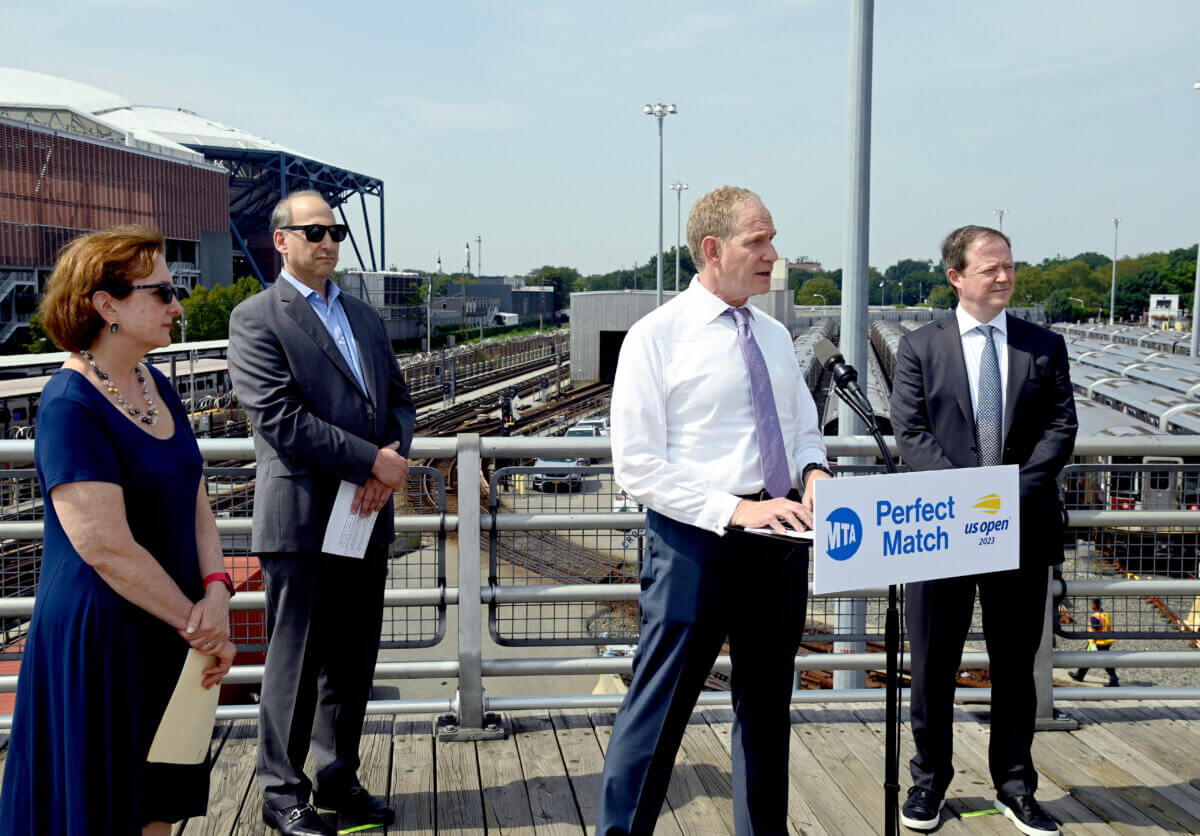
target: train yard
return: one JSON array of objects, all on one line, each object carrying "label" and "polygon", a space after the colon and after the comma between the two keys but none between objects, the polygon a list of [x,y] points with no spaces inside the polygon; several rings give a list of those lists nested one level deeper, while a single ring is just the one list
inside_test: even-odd
[{"label": "train yard", "polygon": [[[501,346],[473,346],[437,355],[416,356],[402,363],[419,407],[417,435],[559,435],[579,419],[607,411],[608,385],[570,386],[570,354],[561,334]],[[1086,336],[1068,335],[1082,436],[1151,437],[1193,431],[1181,419],[1199,389],[1186,391],[1189,358],[1156,356],[1151,348],[1098,342]],[[1196,576],[1196,532],[1131,528],[1074,532],[1068,558],[1077,577]],[[531,574],[555,584],[636,583],[636,547],[627,542],[623,549],[597,548],[564,531],[496,535],[496,558],[506,572]],[[1108,460],[1076,461],[1108,476],[1092,476],[1086,471],[1069,471],[1063,482],[1073,508],[1138,508],[1187,508],[1198,499],[1200,478],[1171,461],[1174,474],[1164,496],[1161,476],[1148,464]],[[1161,637],[1195,642],[1197,607],[1190,601],[1149,596],[1126,612],[1114,614],[1115,629],[1143,630],[1152,621]],[[867,381],[873,406],[882,423],[887,420],[890,380],[899,339],[918,324],[876,321],[871,328]],[[210,496],[220,517],[248,515],[254,478],[234,462],[219,462],[210,467]],[[41,544],[9,541],[0,552],[0,592],[7,596],[32,594]],[[812,349],[818,339],[837,339],[836,320],[821,320],[795,340],[797,362],[819,403],[837,404],[824,390],[827,379]],[[32,489],[32,472],[14,471],[2,488],[0,516],[8,520],[41,518],[41,502]],[[1155,395],[1164,406],[1158,417],[1097,397],[1129,392],[1128,386],[1156,387],[1148,375],[1173,370]],[[439,469],[445,479],[448,514],[457,511],[457,477],[453,460],[414,462]],[[610,511],[608,493],[597,507],[574,507],[584,502],[582,491],[553,499],[554,511]],[[803,652],[831,653],[832,645],[817,638],[832,626],[811,619]],[[435,504],[423,481],[414,477],[408,504],[427,513]],[[613,617],[630,621],[636,634],[636,603],[612,606]],[[15,619],[0,624],[7,648],[20,639],[20,626]],[[1063,623],[1077,623],[1086,608],[1068,600],[1063,606]],[[830,675],[817,672],[805,675],[805,687],[830,687]],[[987,685],[986,672],[965,672],[960,685]],[[1101,389],[1088,375],[1094,372],[1127,381]],[[443,405],[450,378],[457,390],[453,405]],[[480,502],[485,514],[491,500],[486,485],[480,485]],[[830,421],[837,411],[824,407],[825,431],[836,432]],[[491,537],[485,532],[481,545],[486,555],[492,547]],[[1130,477],[1112,475],[1125,464],[1131,465]],[[236,419],[227,415],[223,425],[236,428]],[[723,687],[718,675],[709,686]]]}]

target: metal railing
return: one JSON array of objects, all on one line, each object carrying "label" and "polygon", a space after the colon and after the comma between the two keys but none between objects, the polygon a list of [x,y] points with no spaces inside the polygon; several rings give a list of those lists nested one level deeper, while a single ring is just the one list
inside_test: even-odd
[{"label": "metal railing", "polygon": [[[413,459],[456,459],[458,514],[447,512],[447,495],[437,470],[414,468],[412,478],[420,485],[396,518],[399,546],[393,550],[385,605],[389,611],[419,615],[385,621],[384,647],[432,646],[442,642],[449,608],[455,607],[458,643],[452,658],[426,661],[381,661],[376,667],[376,680],[457,677],[458,691],[452,699],[373,700],[370,713],[441,713],[453,716],[444,726],[460,737],[496,733],[495,711],[526,709],[618,707],[622,696],[609,694],[488,698],[483,681],[489,677],[630,674],[631,657],[497,658],[486,653],[481,607],[486,605],[493,642],[526,646],[635,644],[637,636],[637,575],[644,515],[612,485],[610,465],[512,465],[532,458],[605,460],[610,454],[606,438],[486,438],[463,434],[455,438],[419,438],[413,443]],[[1200,650],[1112,650],[1098,660],[1095,653],[1052,649],[1053,638],[1082,641],[1087,635],[1064,621],[1082,600],[1200,602],[1195,550],[1182,554],[1200,529],[1200,510],[1191,510],[1187,464],[1113,465],[1111,457],[1165,456],[1200,458],[1200,437],[1153,440],[1082,438],[1075,447],[1082,464],[1063,472],[1072,535],[1063,579],[1054,578],[1046,604],[1047,625],[1037,667],[1040,717],[1052,718],[1054,699],[1198,699],[1200,687],[1053,687],[1053,668],[1084,667],[1200,667]],[[0,638],[17,642],[34,602],[29,594],[13,595],[12,575],[30,591],[40,557],[41,501],[28,469],[0,471],[0,542],[5,545],[0,571]],[[241,537],[239,576],[254,580],[248,541],[251,523],[249,505],[225,508],[239,492],[246,496],[253,471],[224,467],[207,469],[226,553]],[[853,636],[830,629],[829,599],[810,595],[808,641],[871,641],[882,636],[884,588],[837,594],[837,598],[867,600],[866,629]],[[1173,558],[1168,577],[1131,571],[1106,549],[1114,531],[1140,534],[1158,553],[1162,537]],[[1179,485],[1174,508],[1162,496],[1113,510],[1112,496],[1095,493],[1129,484],[1130,472],[1172,472]],[[797,656],[795,671],[880,671],[885,665],[881,647],[852,654],[811,652]],[[1191,643],[1199,639],[1195,605],[1186,613],[1116,634]],[[795,690],[795,703],[883,700],[882,688]],[[254,455],[250,439],[213,439],[199,442],[207,462],[250,461]],[[233,599],[234,627],[263,608],[265,595],[250,584]],[[866,437],[826,439],[832,457],[871,456],[874,441]],[[33,461],[32,441],[0,441],[0,461],[16,469]],[[262,665],[241,664],[225,678],[230,686],[261,683]],[[457,540],[457,582],[447,583],[446,540]],[[222,718],[256,717],[256,705],[221,706]],[[963,669],[987,669],[987,653],[967,651]],[[704,692],[700,705],[728,705],[728,693]],[[987,701],[991,689],[960,689],[959,697]],[[0,693],[15,690],[16,675],[0,676]],[[718,676],[729,673],[729,657],[719,657],[712,671]],[[530,477],[536,473],[554,475],[534,489]],[[489,555],[487,579],[481,570],[484,547]],[[1104,472],[1107,482],[1082,477]]]}]

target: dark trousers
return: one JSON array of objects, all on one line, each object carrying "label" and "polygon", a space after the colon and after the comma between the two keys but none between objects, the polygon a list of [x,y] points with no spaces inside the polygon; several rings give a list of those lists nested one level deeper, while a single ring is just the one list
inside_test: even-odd
[{"label": "dark trousers", "polygon": [[[1109,677],[1110,684],[1118,683],[1119,679],[1115,668],[1109,667],[1105,669]],[[1084,667],[1077,670],[1075,677],[1078,680],[1082,680],[1091,668]],[[1111,649],[1112,645],[1095,645],[1093,649],[1098,652],[1105,652]]]},{"label": "dark trousers", "polygon": [[363,560],[317,553],[276,553],[259,555],[265,581],[268,646],[260,703],[257,781],[267,803],[280,808],[306,803],[313,785],[302,770],[311,744],[317,790],[336,791],[356,779],[359,741],[376,662],[382,618],[382,602],[387,566],[385,549],[370,545]]},{"label": "dark trousers", "polygon": [[648,511],[646,547],[640,576],[642,621],[632,683],[615,722],[604,769],[597,834],[651,834],[663,803],[676,753],[698,696],[723,643],[728,639],[732,665],[731,690],[735,718],[732,737],[732,779],[735,825],[737,834],[782,834],[787,832],[788,757],[794,661],[805,624],[808,575],[808,549],[753,535],[730,533],[722,537]]},{"label": "dark trousers", "polygon": [[911,725],[916,752],[909,765],[914,785],[945,793],[953,775],[953,706],[957,672],[974,607],[975,592],[978,587],[992,686],[990,725],[989,766],[995,789],[1002,795],[1034,794],[1038,783],[1031,756],[1037,704],[1033,668],[1044,625],[1048,570],[1044,565],[1009,571],[908,584],[906,588],[906,619],[911,645],[912,686],[911,695]]}]

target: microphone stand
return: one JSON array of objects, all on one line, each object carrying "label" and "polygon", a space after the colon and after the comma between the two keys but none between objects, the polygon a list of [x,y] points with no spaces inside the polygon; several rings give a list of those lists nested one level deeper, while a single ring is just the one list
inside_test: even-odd
[{"label": "microphone stand", "polygon": [[[885,623],[886,676],[885,727],[885,835],[892,836],[899,833],[899,778],[900,724],[899,673],[900,629],[898,602],[898,585],[890,584]],[[835,392],[865,424],[869,432],[876,442],[887,472],[898,473],[896,464],[878,427],[869,403],[863,401],[861,394],[848,392],[840,386],[835,386]]]}]

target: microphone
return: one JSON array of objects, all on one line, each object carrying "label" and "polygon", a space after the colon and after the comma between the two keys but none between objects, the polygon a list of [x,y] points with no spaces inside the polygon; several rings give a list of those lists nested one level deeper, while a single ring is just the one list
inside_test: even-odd
[{"label": "microphone", "polygon": [[868,414],[872,413],[869,400],[858,383],[858,372],[854,367],[847,364],[835,345],[827,339],[823,339],[816,342],[814,349],[815,355],[821,364],[833,377],[835,386],[844,393],[853,398],[861,405],[866,408]]}]

